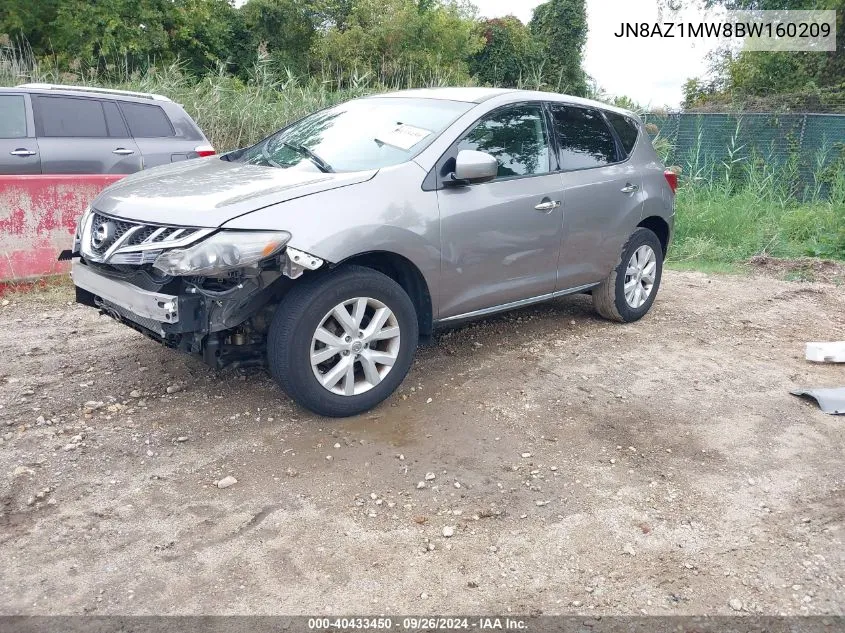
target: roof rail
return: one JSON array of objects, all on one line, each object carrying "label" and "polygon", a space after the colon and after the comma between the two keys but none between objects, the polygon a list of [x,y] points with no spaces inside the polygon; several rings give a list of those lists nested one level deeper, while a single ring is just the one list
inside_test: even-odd
[{"label": "roof rail", "polygon": [[19,88],[25,88],[45,90],[63,90],[81,92],[87,92],[128,96],[143,98],[159,101],[172,101],[168,97],[157,94],[95,87],[41,83],[27,83],[16,86]]}]

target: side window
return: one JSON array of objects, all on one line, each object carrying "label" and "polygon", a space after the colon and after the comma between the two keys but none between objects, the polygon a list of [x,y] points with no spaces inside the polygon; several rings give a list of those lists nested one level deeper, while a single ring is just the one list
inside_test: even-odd
[{"label": "side window", "polygon": [[492,113],[480,121],[459,144],[458,150],[472,150],[485,152],[495,157],[499,161],[498,178],[503,178],[550,173],[550,159],[549,142],[541,105],[522,105],[509,108]]},{"label": "side window", "polygon": [[102,103],[98,100],[72,97],[33,96],[33,106],[35,111],[37,136],[44,137],[90,137],[99,138],[108,137],[108,131]]},{"label": "side window", "polygon": [[119,138],[128,138],[129,136],[126,126],[115,102],[111,101],[104,101],[102,104],[104,111],[108,133],[110,137]]},{"label": "side window", "polygon": [[0,95],[0,138],[23,138],[27,136],[26,110],[25,99],[23,95]]},{"label": "side window", "polygon": [[555,128],[560,148],[560,160],[562,169],[566,171],[598,167],[617,162],[617,152],[614,137],[598,110],[573,106],[552,105],[552,109]]},{"label": "side window", "polygon": [[639,129],[637,123],[631,119],[622,115],[611,112],[604,112],[616,132],[621,142],[626,157],[630,155],[636,143],[639,133]]},{"label": "side window", "polygon": [[161,107],[155,105],[151,105],[128,102],[121,102],[120,107],[127,121],[132,136],[136,138],[155,138],[175,136],[175,132],[167,116]]}]

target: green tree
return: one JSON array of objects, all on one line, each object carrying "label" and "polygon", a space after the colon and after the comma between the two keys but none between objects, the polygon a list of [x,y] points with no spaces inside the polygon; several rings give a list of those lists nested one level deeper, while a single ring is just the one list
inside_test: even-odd
[{"label": "green tree", "polygon": [[49,57],[61,68],[81,69],[87,67],[103,70],[118,65],[125,69],[145,68],[152,63],[182,59],[189,71],[201,73],[230,57],[238,34],[234,28],[237,23],[237,11],[229,0],[60,0],[37,1],[33,11],[20,0],[2,0],[11,4],[11,10],[0,14],[0,30],[15,38],[21,37],[28,41],[37,58]]},{"label": "green tree", "polygon": [[315,24],[316,14],[311,5],[300,0],[249,0],[240,10],[253,55],[259,48],[266,49],[274,66],[293,70],[299,72],[307,71],[310,50],[316,34]]},{"label": "green tree", "polygon": [[334,73],[339,83],[354,82],[358,77],[372,75],[389,84],[400,85],[413,85],[443,81],[465,80],[469,77],[468,60],[482,46],[474,21],[474,7],[466,3],[446,0],[356,0],[343,27],[334,24],[316,42],[313,51],[316,63],[324,73]]},{"label": "green tree", "polygon": [[47,54],[50,50],[50,39],[52,24],[55,20],[60,2],[60,0],[1,0],[0,5],[0,35],[5,35],[15,40],[22,38],[26,40],[36,56]]},{"label": "green tree", "polygon": [[540,65],[540,45],[534,38],[530,30],[517,18],[512,15],[501,18],[482,20],[478,25],[484,41],[484,47],[472,57],[470,63],[470,71],[482,83],[496,86],[511,87],[520,87],[528,81],[531,75]]},{"label": "green tree", "polygon": [[[713,61],[708,77],[694,79],[687,83],[685,93],[685,106],[691,107],[752,97],[769,97],[787,94],[845,90],[845,0],[698,0],[697,4],[705,8],[719,6],[729,10],[837,10],[837,45],[835,51],[821,52],[749,51],[735,52],[726,49]],[[662,0],[665,6],[690,4],[692,0],[672,0],[666,5],[667,0]]]},{"label": "green tree", "polygon": [[537,41],[541,43],[541,52],[545,62],[544,71],[545,84],[551,89],[576,95],[584,95],[587,90],[587,79],[582,66],[584,48],[588,33],[586,10],[584,0],[549,0],[535,9],[529,28]]}]

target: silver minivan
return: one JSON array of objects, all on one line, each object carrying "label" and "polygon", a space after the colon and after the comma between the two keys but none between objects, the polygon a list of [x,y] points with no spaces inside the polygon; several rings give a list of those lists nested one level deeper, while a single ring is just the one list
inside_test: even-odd
[{"label": "silver minivan", "polygon": [[214,149],[196,124],[180,105],[161,95],[81,86],[32,83],[10,88],[0,88],[0,174],[22,175],[43,174],[129,174],[147,168],[214,154]]},{"label": "silver minivan", "polygon": [[71,256],[78,301],[91,305],[168,346],[197,355],[212,367],[265,365],[293,400],[324,416],[349,416],[368,410],[387,398],[407,375],[419,340],[439,328],[574,293],[590,293],[600,315],[628,323],[642,318],[654,303],[673,229],[676,177],[663,167],[638,116],[603,104],[558,94],[486,88],[447,88],[406,91],[353,100],[309,115],[252,146],[217,156],[149,170],[126,178],[104,191],[81,216]]}]

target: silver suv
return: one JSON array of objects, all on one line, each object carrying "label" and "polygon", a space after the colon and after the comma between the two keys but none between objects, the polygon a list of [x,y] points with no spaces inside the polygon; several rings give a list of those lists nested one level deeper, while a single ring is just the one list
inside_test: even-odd
[{"label": "silver suv", "polygon": [[479,88],[406,91],[354,100],[307,116],[253,146],[220,156],[154,169],[128,177],[105,190],[82,215],[71,255],[78,302],[94,306],[166,345],[198,355],[212,367],[266,365],[281,386],[297,403],[325,416],[350,416],[374,407],[392,393],[408,373],[419,340],[439,328],[574,293],[590,293],[601,316],[628,323],[644,317],[655,300],[673,227],[675,176],[665,171],[636,115],[601,104],[558,94]]},{"label": "silver suv", "polygon": [[202,132],[181,106],[161,95],[86,87],[45,84],[26,84],[13,88],[0,88],[0,174],[130,174],[146,168],[214,154],[214,150]]}]

